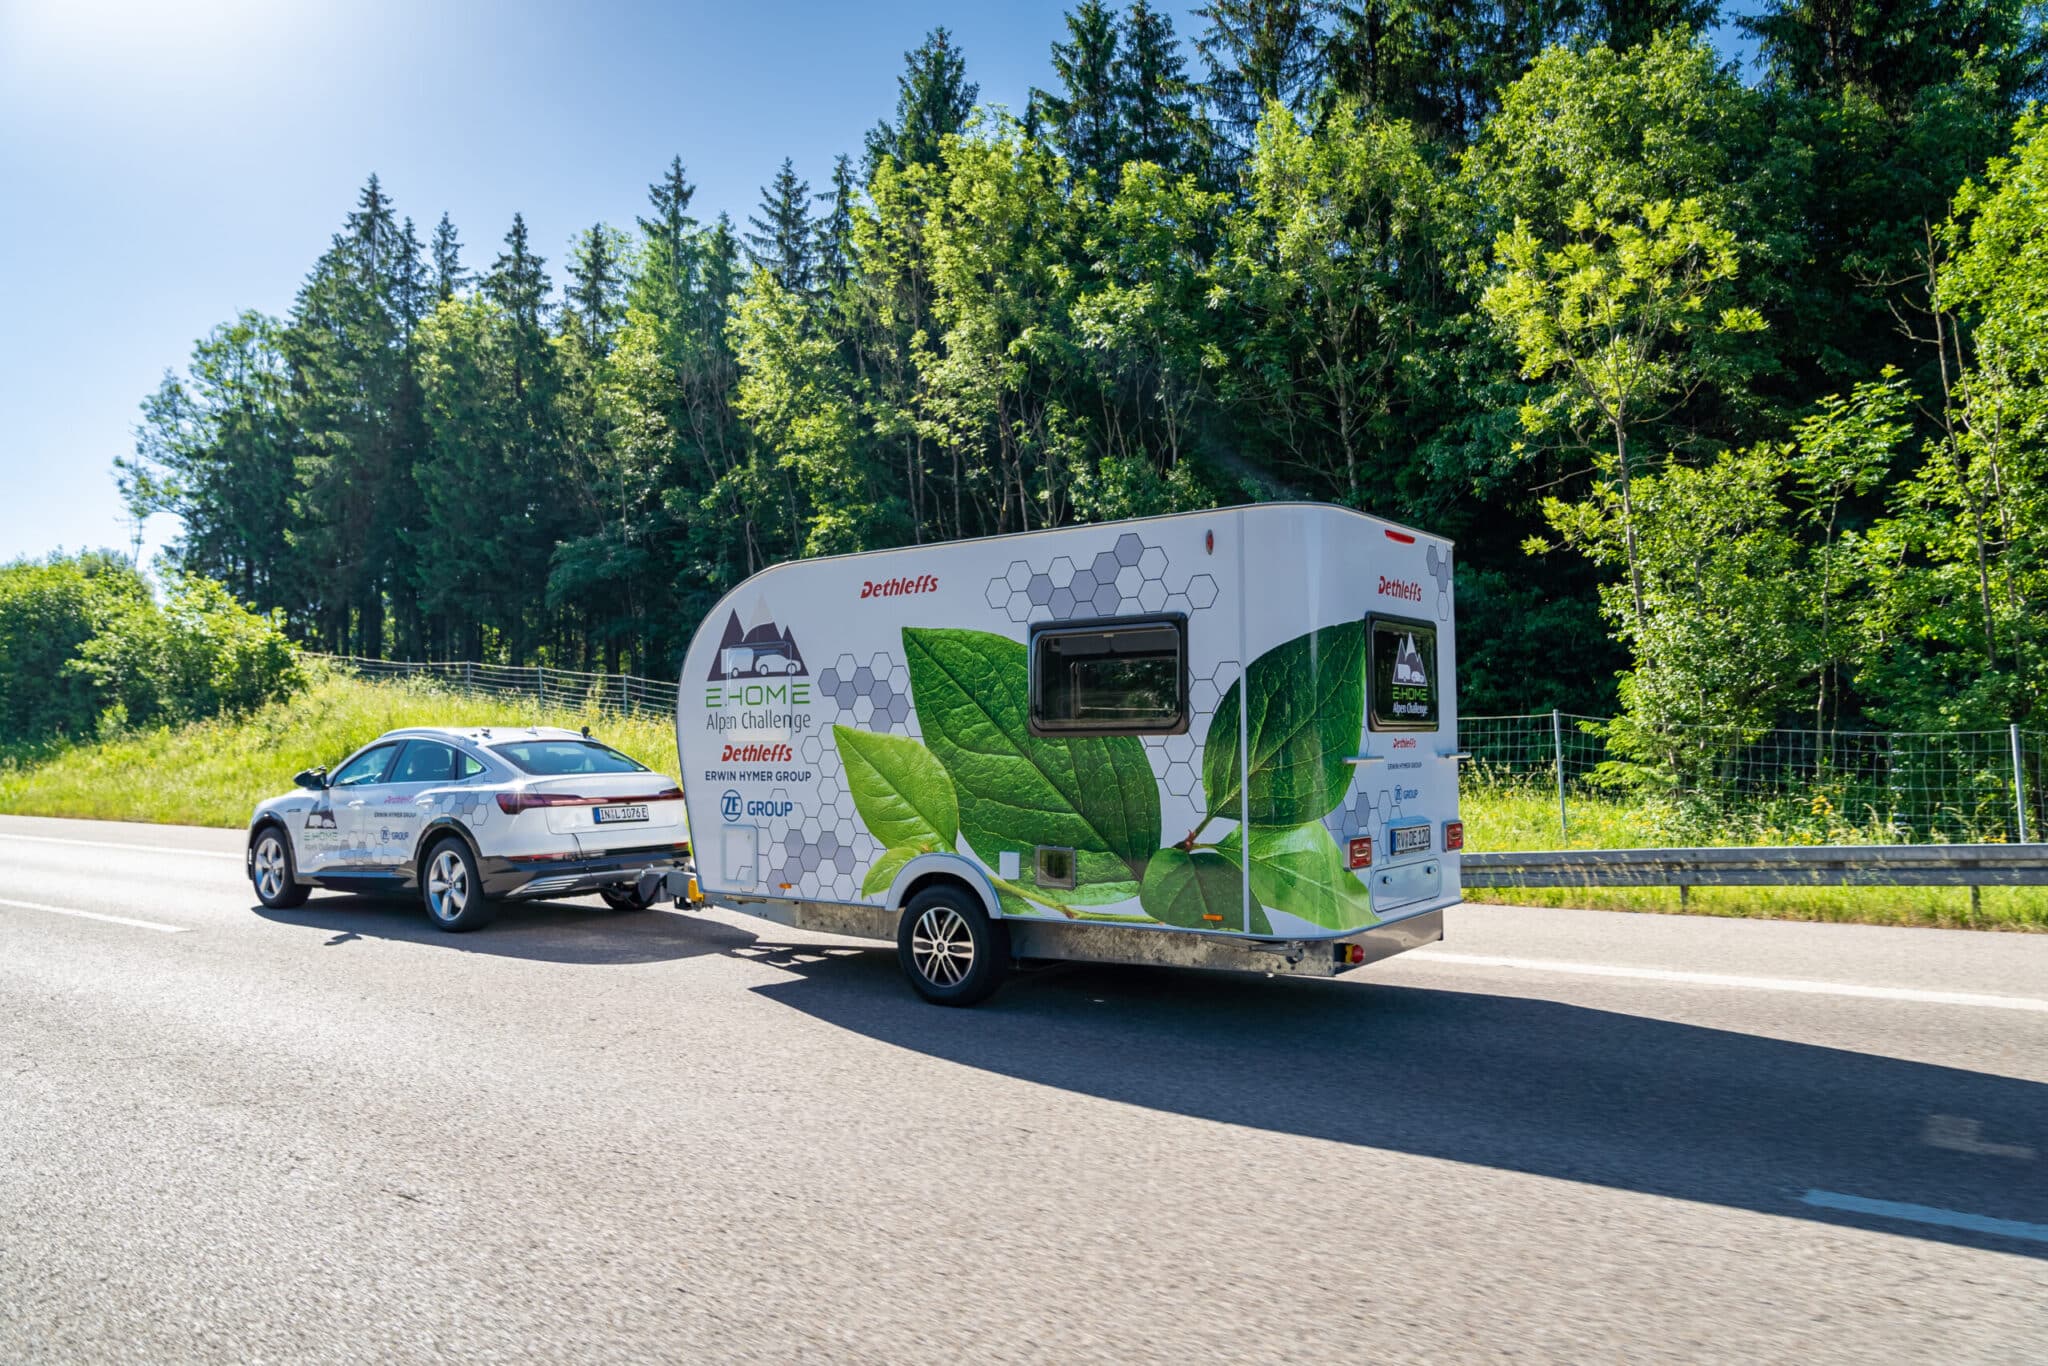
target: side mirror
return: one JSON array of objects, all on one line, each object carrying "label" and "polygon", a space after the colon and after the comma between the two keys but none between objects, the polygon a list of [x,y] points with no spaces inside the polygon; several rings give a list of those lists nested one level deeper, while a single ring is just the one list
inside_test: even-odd
[{"label": "side mirror", "polygon": [[293,780],[298,787],[316,791],[324,791],[329,786],[327,772],[323,766],[300,771]]}]

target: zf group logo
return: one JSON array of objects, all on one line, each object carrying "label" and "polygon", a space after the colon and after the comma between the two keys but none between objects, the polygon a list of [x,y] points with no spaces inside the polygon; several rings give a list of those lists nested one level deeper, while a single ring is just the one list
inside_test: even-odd
[{"label": "zf group logo", "polygon": [[735,790],[728,789],[723,794],[721,800],[721,810],[724,819],[729,822],[738,820],[742,813],[742,801],[739,793]]}]

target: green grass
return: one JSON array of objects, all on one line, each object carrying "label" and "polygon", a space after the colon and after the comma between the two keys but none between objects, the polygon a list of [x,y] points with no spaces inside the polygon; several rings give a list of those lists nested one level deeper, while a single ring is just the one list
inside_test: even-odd
[{"label": "green grass", "polygon": [[270,705],[247,717],[215,720],[175,729],[142,732],[54,751],[31,752],[0,763],[0,813],[231,827],[242,827],[256,801],[290,790],[294,773],[309,767],[335,765],[361,744],[394,727],[429,725],[590,725],[596,736],[663,773],[677,773],[673,722],[661,716],[626,716],[517,699],[470,697],[422,682],[370,682],[335,673],[320,673],[308,692],[290,702]]},{"label": "green grass", "polygon": [[[589,725],[598,737],[663,773],[679,772],[673,728],[668,718],[464,695],[427,682],[376,682],[322,670],[303,696],[243,717],[0,756],[0,813],[240,827],[257,801],[288,790],[296,771],[333,764],[386,729],[411,725]],[[1570,808],[1570,838],[1560,841],[1554,790],[1538,785],[1483,785],[1467,789],[1461,802],[1471,850],[1651,847],[1661,845],[1856,842],[1871,834],[1825,822],[1776,827],[1758,817],[1703,831],[1696,811],[1573,793]],[[1975,917],[1967,888],[1701,888],[1690,893],[1690,913],[1825,921],[2048,931],[2048,888],[1986,888]],[[1471,901],[1658,912],[1679,910],[1676,888],[1471,891]]]}]

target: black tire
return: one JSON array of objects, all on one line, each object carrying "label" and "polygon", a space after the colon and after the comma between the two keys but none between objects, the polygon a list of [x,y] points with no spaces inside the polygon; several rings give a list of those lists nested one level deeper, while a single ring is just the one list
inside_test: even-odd
[{"label": "black tire", "polygon": [[421,865],[420,886],[422,901],[431,922],[444,931],[463,932],[483,927],[496,918],[498,906],[485,892],[476,862],[467,844],[460,837],[448,836],[432,846]]},{"label": "black tire", "polygon": [[988,998],[1001,984],[1012,963],[1006,926],[989,918],[978,897],[963,887],[942,884],[922,890],[909,899],[899,918],[898,961],[914,989],[929,1002],[949,1006],[970,1006]]},{"label": "black tire", "polygon": [[640,897],[637,886],[630,884],[602,887],[598,893],[611,910],[624,913],[650,910],[654,903]]},{"label": "black tire", "polygon": [[279,825],[269,824],[259,829],[252,844],[250,871],[252,885],[259,900],[266,908],[278,910],[296,909],[307,901],[311,888],[296,880],[295,860],[288,834]]}]

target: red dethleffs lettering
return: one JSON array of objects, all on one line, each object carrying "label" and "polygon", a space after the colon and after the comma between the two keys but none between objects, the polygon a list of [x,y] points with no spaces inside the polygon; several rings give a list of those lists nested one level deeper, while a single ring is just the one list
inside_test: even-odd
[{"label": "red dethleffs lettering", "polygon": [[934,575],[927,574],[911,577],[902,577],[878,581],[864,581],[859,595],[862,599],[934,592],[939,588],[939,579]]},{"label": "red dethleffs lettering", "polygon": [[1378,583],[1378,591],[1381,596],[1393,597],[1419,603],[1424,599],[1420,583],[1415,581],[1404,581],[1380,576]]},{"label": "red dethleffs lettering", "polygon": [[721,763],[786,763],[791,761],[793,756],[792,747],[785,743],[770,744],[754,743],[725,746],[720,759]]}]

